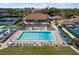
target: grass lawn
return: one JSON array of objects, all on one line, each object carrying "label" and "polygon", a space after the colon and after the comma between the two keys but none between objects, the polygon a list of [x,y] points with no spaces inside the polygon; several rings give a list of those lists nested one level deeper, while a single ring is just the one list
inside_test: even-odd
[{"label": "grass lawn", "polygon": [[79,55],[79,54],[74,51],[69,47],[10,47],[2,50],[0,50],[0,54],[3,55]]}]

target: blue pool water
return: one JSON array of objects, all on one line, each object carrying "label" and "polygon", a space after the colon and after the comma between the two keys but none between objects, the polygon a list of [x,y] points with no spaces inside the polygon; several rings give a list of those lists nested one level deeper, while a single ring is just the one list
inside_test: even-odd
[{"label": "blue pool water", "polygon": [[54,38],[51,33],[52,32],[23,32],[19,38],[17,39],[20,40],[46,40],[51,41],[49,40],[54,40]]}]

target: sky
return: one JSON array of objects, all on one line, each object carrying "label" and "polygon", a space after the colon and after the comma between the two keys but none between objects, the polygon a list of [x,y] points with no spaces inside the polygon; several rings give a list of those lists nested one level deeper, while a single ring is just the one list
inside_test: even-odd
[{"label": "sky", "polygon": [[29,7],[32,8],[30,7],[37,8],[43,8],[50,7],[63,8],[79,8],[79,3],[0,3],[0,8],[25,8]]}]

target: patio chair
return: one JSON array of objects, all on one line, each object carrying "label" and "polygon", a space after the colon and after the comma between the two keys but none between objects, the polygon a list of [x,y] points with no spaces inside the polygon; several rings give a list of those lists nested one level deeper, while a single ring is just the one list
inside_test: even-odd
[{"label": "patio chair", "polygon": [[26,43],[26,46],[28,46],[28,43]]},{"label": "patio chair", "polygon": [[42,42],[41,41],[41,45],[44,46]]},{"label": "patio chair", "polygon": [[32,45],[33,47],[33,42]]},{"label": "patio chair", "polygon": [[15,42],[14,47],[16,47],[17,46]]},{"label": "patio chair", "polygon": [[44,46],[50,46],[50,44],[48,43]]},{"label": "patio chair", "polygon": [[18,47],[18,44],[16,42],[16,47]]},{"label": "patio chair", "polygon": [[1,43],[0,46],[1,48]]},{"label": "patio chair", "polygon": [[23,46],[25,46],[25,43],[23,43]]},{"label": "patio chair", "polygon": [[45,42],[41,42],[42,46],[46,46],[46,43]]},{"label": "patio chair", "polygon": [[21,46],[20,43],[17,43],[17,46],[20,47]]},{"label": "patio chair", "polygon": [[33,43],[37,46],[39,45],[35,42]]},{"label": "patio chair", "polygon": [[49,42],[52,47],[52,42],[50,40]]}]

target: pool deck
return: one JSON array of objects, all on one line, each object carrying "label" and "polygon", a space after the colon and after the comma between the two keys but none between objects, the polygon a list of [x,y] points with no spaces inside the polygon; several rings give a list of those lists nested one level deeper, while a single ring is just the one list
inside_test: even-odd
[{"label": "pool deck", "polygon": [[[40,42],[49,42],[46,40],[15,40],[20,37],[20,36],[25,30],[22,31],[18,31],[8,39],[6,43],[10,41],[11,40],[16,42],[19,43],[19,42],[22,43],[26,42],[27,43],[35,42],[39,44],[40,47]],[[56,43],[54,42],[58,43],[57,42],[61,43],[64,42],[63,39],[61,39],[60,35],[55,31],[51,31],[52,35],[53,35],[55,40],[51,40],[52,44],[53,42]],[[36,31],[30,31],[33,32],[38,32]],[[41,31],[39,32],[43,32],[45,31]],[[50,31],[46,31],[44,32],[48,32]],[[27,30],[26,32],[28,32]]]},{"label": "pool deck", "polygon": [[7,43],[0,43],[1,45],[0,49],[3,49],[9,47],[5,44]]},{"label": "pool deck", "polygon": [[7,44],[10,40],[15,40],[16,38],[16,37],[21,33],[17,31],[17,32],[8,38],[4,43],[0,43],[1,45],[0,49],[3,49],[8,47]]},{"label": "pool deck", "polygon": [[[21,30],[18,31],[12,35],[12,36],[8,38],[6,42],[0,44],[2,45],[0,48],[1,49],[7,48],[8,47],[7,44],[8,42],[9,44],[10,40],[15,42],[16,43],[34,43],[34,42],[39,46],[41,46],[41,43],[46,43],[46,44],[50,42],[50,41],[44,40],[17,40],[15,39],[19,38],[20,35],[24,32],[31,32],[29,31],[23,30],[19,31]],[[51,40],[52,45],[53,44],[62,44],[64,42],[66,44],[60,36],[58,32],[56,31],[38,31],[41,32],[51,32],[54,37],[55,40]],[[33,32],[39,32],[37,31],[30,31]]]}]

